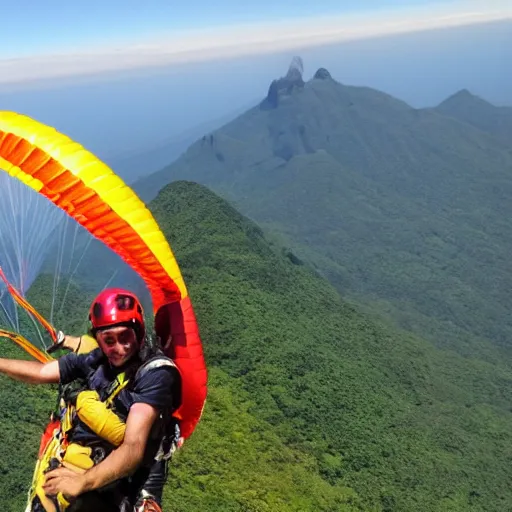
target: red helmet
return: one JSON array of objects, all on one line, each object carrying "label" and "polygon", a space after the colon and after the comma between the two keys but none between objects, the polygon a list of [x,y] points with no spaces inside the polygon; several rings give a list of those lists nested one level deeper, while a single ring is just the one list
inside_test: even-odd
[{"label": "red helmet", "polygon": [[94,300],[90,309],[89,319],[91,323],[93,333],[100,329],[122,325],[133,328],[135,331],[140,342],[144,338],[145,332],[144,312],[139,300],[132,292],[118,288],[111,288],[103,290]]}]

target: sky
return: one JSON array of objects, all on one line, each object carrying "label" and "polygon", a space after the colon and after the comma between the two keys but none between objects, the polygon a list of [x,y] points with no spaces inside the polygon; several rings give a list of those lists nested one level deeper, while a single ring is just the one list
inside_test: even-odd
[{"label": "sky", "polygon": [[[288,6],[291,2],[264,0],[258,2],[231,0],[180,2],[165,0],[152,0],[145,2],[134,0],[94,0],[82,1],[48,0],[44,2],[28,1],[8,2],[2,9],[10,23],[5,27],[7,40],[17,43],[11,47],[0,50],[2,56],[29,55],[33,53],[60,51],[63,47],[76,49],[90,44],[94,46],[133,42],[142,39],[166,36],[171,32],[202,29],[214,26],[231,26],[242,23],[284,19],[306,16],[319,16],[352,11],[354,2],[334,0],[325,0],[320,3],[307,0],[294,0],[292,9]],[[360,3],[362,9],[377,8],[382,3],[377,0],[365,0]],[[407,2],[387,2],[389,6]]]},{"label": "sky", "polygon": [[19,0],[3,2],[0,53],[0,109],[23,113],[66,134],[96,154],[124,179],[159,170],[191,143],[263,100],[273,79],[285,75],[292,58],[298,54],[304,61],[304,79],[310,79],[319,67],[327,68],[334,79],[346,85],[370,87],[386,92],[418,108],[434,106],[463,88],[497,105],[512,105],[512,0],[180,0]]},{"label": "sky", "polygon": [[247,1],[231,0],[180,2],[157,0],[142,2],[131,0],[90,0],[86,2],[55,0],[40,2],[9,2],[1,15],[10,22],[3,24],[2,39],[6,42],[0,48],[0,84],[14,84],[46,78],[95,74],[119,70],[266,53],[351,40],[444,27],[453,27],[502,19],[512,19],[512,2],[504,0],[362,0],[356,2],[344,0],[295,0],[288,2],[271,0]]},{"label": "sky", "polygon": [[306,79],[320,67],[327,67],[335,79],[347,84],[368,86],[383,90],[418,107],[433,106],[463,87],[497,104],[512,104],[512,31],[512,0],[348,0],[239,1],[229,0],[182,2],[167,0],[108,0],[69,1],[49,0],[42,2],[18,0],[2,6],[2,40],[0,47],[0,109],[24,113],[53,126],[76,139],[104,159],[158,145],[187,133],[198,133],[245,110],[263,98],[272,79],[284,75],[292,57],[299,54],[304,60]]},{"label": "sky", "polygon": [[7,45],[1,45],[0,54],[3,58],[81,49],[85,47],[98,47],[164,38],[177,32],[195,31],[215,27],[231,27],[246,23],[288,22],[293,19],[307,18],[310,22],[315,18],[322,18],[361,12],[368,14],[383,13],[390,10],[395,11],[412,7],[432,7],[447,6],[451,11],[464,10],[490,11],[497,8],[505,10],[506,2],[487,1],[485,9],[474,2],[457,2],[446,0],[347,0],[324,0],[320,1],[302,0],[285,1],[267,0],[218,0],[214,2],[207,0],[195,0],[191,2],[166,0],[150,0],[143,2],[136,0],[75,0],[47,0],[43,2],[32,0],[19,0],[15,2],[7,2],[2,7],[2,17],[10,23],[3,23],[2,36]]}]

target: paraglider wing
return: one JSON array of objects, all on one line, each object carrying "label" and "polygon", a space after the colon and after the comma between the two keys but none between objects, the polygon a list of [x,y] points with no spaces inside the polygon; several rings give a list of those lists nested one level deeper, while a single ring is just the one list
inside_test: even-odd
[{"label": "paraglider wing", "polygon": [[53,358],[36,347],[20,334],[14,333],[0,328],[0,337],[10,338],[12,341],[22,348],[30,355],[42,363],[50,362]]},{"label": "paraglider wing", "polygon": [[45,328],[50,335],[53,341],[56,342],[57,338],[57,334],[55,330],[45,318],[30,304],[12,284],[8,280],[0,266],[0,278],[4,283],[8,291],[15,301],[35,318],[39,321],[41,325]]},{"label": "paraglider wing", "polygon": [[51,128],[19,114],[8,112],[0,112],[0,167],[44,196],[66,212],[89,231],[122,257],[143,278],[151,292],[155,310],[166,303],[180,300],[188,294],[177,264],[172,252],[152,215],[139,198],[111,169],[80,145]]},{"label": "paraglider wing", "polygon": [[150,291],[155,314],[173,304],[171,335],[176,336],[178,343],[173,342],[172,355],[182,375],[184,404],[180,408],[179,415],[182,421],[182,430],[190,435],[199,419],[206,396],[206,371],[201,342],[188,293],[178,265],[168,243],[151,213],[134,192],[107,166],[82,146],[52,128],[23,115],[12,112],[0,111],[0,168],[48,199],[87,229],[93,235],[113,250],[141,276]]}]

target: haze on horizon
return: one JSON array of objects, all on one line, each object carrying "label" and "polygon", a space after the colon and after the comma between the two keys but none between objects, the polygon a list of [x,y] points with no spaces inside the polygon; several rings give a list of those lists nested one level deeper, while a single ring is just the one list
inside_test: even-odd
[{"label": "haze on horizon", "polygon": [[[512,61],[512,6],[502,1],[487,2],[485,9],[480,2],[385,1],[364,0],[355,11],[347,1],[326,0],[321,5],[299,0],[294,9],[277,8],[271,0],[247,4],[245,10],[231,0],[222,0],[213,11],[206,1],[171,9],[164,0],[152,3],[150,9],[131,2],[88,2],[87,9],[58,0],[53,1],[27,15],[19,8],[11,13],[12,23],[4,36],[9,43],[0,50],[0,109],[21,112],[53,126],[76,139],[103,158],[114,159],[131,151],[141,151],[206,126],[218,124],[252,106],[264,97],[271,80],[284,74],[292,57],[299,54],[304,60],[306,79],[310,78],[318,67],[326,67],[336,80],[346,84],[373,87],[393,95],[416,107],[433,106],[464,87],[494,104],[512,104],[512,70],[505,64]],[[76,31],[78,18],[84,30]]]}]

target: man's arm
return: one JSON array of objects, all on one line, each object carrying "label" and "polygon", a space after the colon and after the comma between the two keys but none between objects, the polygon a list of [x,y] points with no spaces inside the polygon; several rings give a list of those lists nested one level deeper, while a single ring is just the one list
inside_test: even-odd
[{"label": "man's arm", "polygon": [[40,362],[36,361],[9,359],[0,358],[0,373],[4,374],[14,379],[33,384],[41,384],[58,383],[60,379],[59,363],[55,360],[44,364]]},{"label": "man's arm", "polygon": [[85,473],[85,491],[88,491],[100,488],[116,480],[127,476],[137,469],[143,458],[145,451],[151,428],[158,416],[158,411],[153,407],[147,404],[141,403],[136,403],[130,409],[126,423],[126,429],[124,439],[120,447],[115,450],[102,462]]},{"label": "man's arm", "polygon": [[164,365],[145,372],[137,379],[132,395],[134,402],[131,407],[127,418],[124,439],[121,445],[102,462],[85,473],[86,485],[85,490],[93,490],[108,484],[113,481],[127,476],[137,469],[143,459],[151,429],[161,411],[170,410],[176,397],[174,395],[176,382],[181,378],[175,364],[170,365]]},{"label": "man's arm", "polygon": [[62,467],[47,473],[44,488],[46,494],[55,495],[60,492],[69,497],[74,497],[91,490],[100,488],[114,481],[125,477],[133,473],[139,466],[143,458],[151,429],[160,412],[171,407],[176,397],[174,396],[175,386],[180,377],[177,367],[166,366],[149,371],[139,378],[132,394],[135,402],[131,407],[127,418],[124,439],[121,445],[109,455],[106,459],[83,474],[78,474],[72,470]]},{"label": "man's arm", "polygon": [[107,458],[83,474],[79,475],[72,471],[65,468],[59,468],[48,473],[43,487],[47,495],[55,495],[59,492],[71,497],[106,486],[112,482],[127,476],[134,472],[142,461],[151,428],[159,413],[154,407],[144,403],[135,403],[130,409],[127,420],[124,439],[121,445],[107,456]]}]

